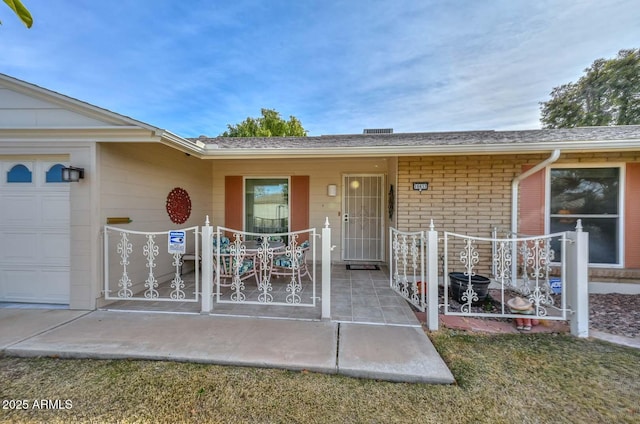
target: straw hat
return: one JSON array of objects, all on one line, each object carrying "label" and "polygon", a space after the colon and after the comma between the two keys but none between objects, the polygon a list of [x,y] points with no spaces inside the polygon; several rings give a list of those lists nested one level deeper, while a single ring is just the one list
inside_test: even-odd
[{"label": "straw hat", "polygon": [[529,301],[524,299],[521,297],[517,297],[510,299],[507,301],[507,305],[514,311],[526,311],[531,310],[533,306]]}]

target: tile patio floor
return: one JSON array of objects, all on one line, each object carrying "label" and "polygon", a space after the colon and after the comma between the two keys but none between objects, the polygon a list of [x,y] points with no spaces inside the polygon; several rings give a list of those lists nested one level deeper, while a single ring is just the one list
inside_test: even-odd
[{"label": "tile patio floor", "polygon": [[[421,326],[411,306],[389,287],[389,275],[387,266],[381,266],[379,270],[347,270],[345,264],[333,264],[332,269],[331,308],[331,321],[376,324],[411,326]],[[318,301],[315,306],[289,306],[242,304],[234,302],[225,303],[229,298],[229,288],[221,289],[221,302],[217,302],[215,295],[211,314],[219,315],[316,320],[321,319],[321,307],[319,299],[321,292],[321,271],[319,266],[316,270],[316,294]],[[184,313],[200,313],[200,302],[129,301],[116,301],[98,309],[145,311]],[[274,301],[285,302],[286,290],[286,279],[272,279]],[[256,283],[249,278],[245,283],[247,299],[257,299],[258,292]],[[306,283],[302,293],[303,302],[310,303],[313,291],[310,283]],[[193,273],[182,276],[187,283],[186,293],[193,292]],[[168,286],[160,289],[168,292]]]}]

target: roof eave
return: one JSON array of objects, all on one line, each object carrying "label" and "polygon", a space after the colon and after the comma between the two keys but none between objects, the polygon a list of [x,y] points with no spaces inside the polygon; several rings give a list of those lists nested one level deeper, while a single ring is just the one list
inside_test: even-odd
[{"label": "roof eave", "polygon": [[162,143],[194,156],[202,158],[206,148],[205,143],[197,140],[192,141],[179,136],[166,130],[161,130],[156,133],[160,136],[160,139]]}]

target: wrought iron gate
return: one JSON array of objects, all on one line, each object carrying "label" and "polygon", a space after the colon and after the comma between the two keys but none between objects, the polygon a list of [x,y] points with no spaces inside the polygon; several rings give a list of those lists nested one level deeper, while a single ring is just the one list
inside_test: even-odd
[{"label": "wrought iron gate", "polygon": [[424,231],[412,232],[403,232],[394,228],[390,228],[390,238],[391,242],[390,257],[390,287],[420,311],[424,312],[426,308],[426,291],[427,283],[425,279],[425,235]]},{"label": "wrought iron gate", "polygon": [[[569,239],[567,232],[527,237],[491,238],[475,237],[447,232],[443,232],[444,315],[471,315],[479,317],[522,318],[523,314],[509,307],[509,301],[519,298],[527,302],[530,308],[525,308],[527,318],[554,320],[564,320],[568,319],[566,255]],[[555,282],[565,285],[556,288]]]},{"label": "wrought iron gate", "polygon": [[[170,235],[174,230],[158,232],[144,232],[127,230],[110,226],[104,226],[104,298],[109,300],[165,301],[170,302],[200,302],[200,273],[199,269],[200,251],[198,226],[179,230],[186,238],[180,241],[185,245],[184,253],[169,253]],[[194,263],[194,272],[185,277],[183,266],[187,253]]]},{"label": "wrought iron gate", "polygon": [[218,304],[253,305],[270,305],[300,307],[316,307],[318,298],[316,284],[316,242],[317,236],[315,228],[287,233],[252,233],[219,226],[213,236],[213,264],[215,289],[214,298]]}]

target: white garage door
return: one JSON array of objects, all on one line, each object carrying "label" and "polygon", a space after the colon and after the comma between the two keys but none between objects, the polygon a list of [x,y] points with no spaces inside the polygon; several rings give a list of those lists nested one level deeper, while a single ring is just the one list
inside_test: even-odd
[{"label": "white garage door", "polygon": [[70,255],[69,183],[62,182],[60,168],[64,165],[59,162],[43,160],[0,160],[0,302],[23,302],[69,304],[69,277]]}]

